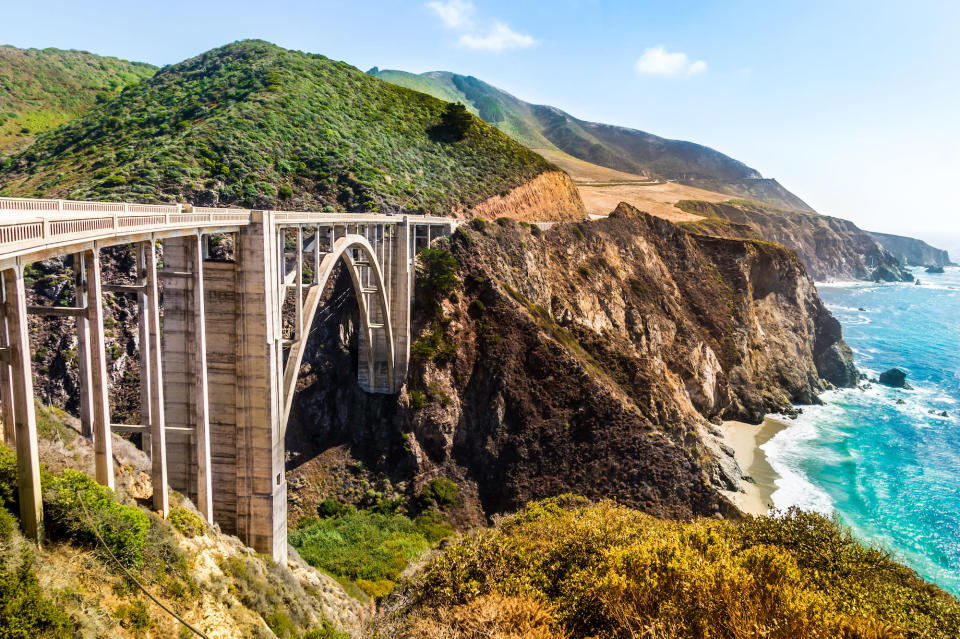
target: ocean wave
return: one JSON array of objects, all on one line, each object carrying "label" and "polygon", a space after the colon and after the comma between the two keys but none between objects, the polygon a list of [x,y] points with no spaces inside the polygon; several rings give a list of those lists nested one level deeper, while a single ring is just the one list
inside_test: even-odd
[{"label": "ocean wave", "polygon": [[769,464],[779,476],[775,483],[776,488],[771,497],[775,508],[782,510],[794,506],[828,515],[834,511],[833,503],[828,494],[817,487],[800,467],[799,463],[805,458],[804,450],[817,436],[816,427],[805,414],[793,422],[760,447],[766,456]]}]

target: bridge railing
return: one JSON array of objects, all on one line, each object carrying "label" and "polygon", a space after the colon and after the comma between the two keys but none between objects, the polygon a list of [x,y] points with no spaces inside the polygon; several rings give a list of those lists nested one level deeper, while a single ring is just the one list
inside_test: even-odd
[{"label": "bridge railing", "polygon": [[0,255],[23,252],[46,246],[99,238],[104,236],[197,226],[240,225],[250,223],[250,211],[241,209],[191,207],[178,204],[160,205],[147,204],[13,198],[0,197]]}]

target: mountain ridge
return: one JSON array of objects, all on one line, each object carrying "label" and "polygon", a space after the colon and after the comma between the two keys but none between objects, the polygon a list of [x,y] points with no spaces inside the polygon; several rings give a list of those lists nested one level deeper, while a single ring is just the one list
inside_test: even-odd
[{"label": "mountain ridge", "polygon": [[[16,196],[145,201],[184,201],[202,205],[339,210],[419,211],[429,213],[467,215],[470,208],[557,169],[492,126],[473,116],[453,125],[446,120],[450,103],[372,78],[352,66],[319,55],[287,50],[264,41],[248,40],[229,44],[168,67],[44,136],[27,149],[7,159],[0,169],[0,193]],[[573,203],[556,218],[583,216],[571,182],[567,201]]]},{"label": "mountain ridge", "polygon": [[472,76],[465,76],[446,71],[431,71],[419,75],[397,70],[383,70],[375,67],[367,72],[386,81],[429,93],[440,99],[460,101],[479,117],[499,127],[518,141],[535,150],[543,148],[563,151],[576,158],[616,170],[669,180],[738,197],[756,199],[784,208],[813,212],[812,208],[773,179],[763,177],[759,171],[712,148],[689,141],[667,139],[630,127],[581,120],[554,106],[532,104]]}]

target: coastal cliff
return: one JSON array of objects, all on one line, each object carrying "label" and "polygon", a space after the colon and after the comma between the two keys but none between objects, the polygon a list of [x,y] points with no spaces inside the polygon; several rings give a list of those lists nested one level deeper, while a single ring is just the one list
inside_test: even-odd
[{"label": "coastal cliff", "polygon": [[[320,485],[350,497],[343,473],[353,455],[394,491],[409,490],[440,474],[458,479],[464,498],[462,518],[479,521],[491,513],[513,510],[529,500],[567,492],[615,499],[663,517],[736,513],[717,488],[735,488],[739,478],[727,460],[719,459],[707,419],[729,418],[759,422],[766,412],[792,410],[791,402],[814,402],[820,390],[857,381],[850,353],[795,253],[775,244],[697,235],[622,204],[607,220],[555,226],[546,233],[505,218],[493,224],[477,219],[434,247],[449,252],[457,265],[456,286],[439,300],[423,299],[412,368],[401,398],[363,396],[353,380],[355,365],[350,346],[357,325],[351,309],[343,309],[313,336],[287,436],[289,482],[306,489]],[[299,494],[291,512],[309,513],[326,493]],[[420,283],[430,282],[430,272],[421,272]]]},{"label": "coastal cliff", "polygon": [[704,220],[691,223],[691,227],[702,232],[729,237],[750,237],[779,243],[795,251],[799,255],[811,276],[817,281],[836,280],[913,281],[912,275],[904,269],[896,257],[869,234],[847,220],[811,213],[783,210],[748,200],[733,200],[728,202],[680,201],[676,206],[684,211],[704,216]]},{"label": "coastal cliff", "polygon": [[881,245],[893,254],[904,264],[909,266],[942,267],[952,265],[948,251],[936,248],[921,240],[913,238],[877,232],[869,232]]}]

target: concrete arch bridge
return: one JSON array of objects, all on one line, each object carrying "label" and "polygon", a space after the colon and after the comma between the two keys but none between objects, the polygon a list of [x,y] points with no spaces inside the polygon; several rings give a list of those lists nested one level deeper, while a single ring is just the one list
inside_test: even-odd
[{"label": "concrete arch bridge", "polygon": [[[430,216],[320,213],[70,201],[0,198],[0,399],[5,439],[17,452],[21,520],[28,535],[41,541],[43,530],[33,380],[27,318],[31,314],[75,318],[80,389],[80,419],[84,435],[93,439],[97,481],[114,487],[110,432],[142,432],[143,447],[151,457],[154,508],[167,515],[168,485],[193,499],[203,515],[259,551],[280,560],[286,555],[286,490],[283,436],[311,323],[324,304],[322,292],[336,265],[341,262],[350,274],[361,317],[358,382],[366,392],[397,393],[405,378],[409,359],[410,317],[416,251],[436,237],[452,234],[459,220]],[[138,424],[111,423],[102,295],[107,292],[137,296],[141,366],[141,418]],[[73,257],[75,306],[28,306],[23,271],[31,263],[59,256]],[[100,265],[100,249],[131,244],[137,256],[137,282],[106,283]],[[209,260],[210,237],[232,236],[232,260]],[[163,244],[162,264],[158,263],[156,244]],[[158,300],[161,280],[164,299],[162,315]]]}]

